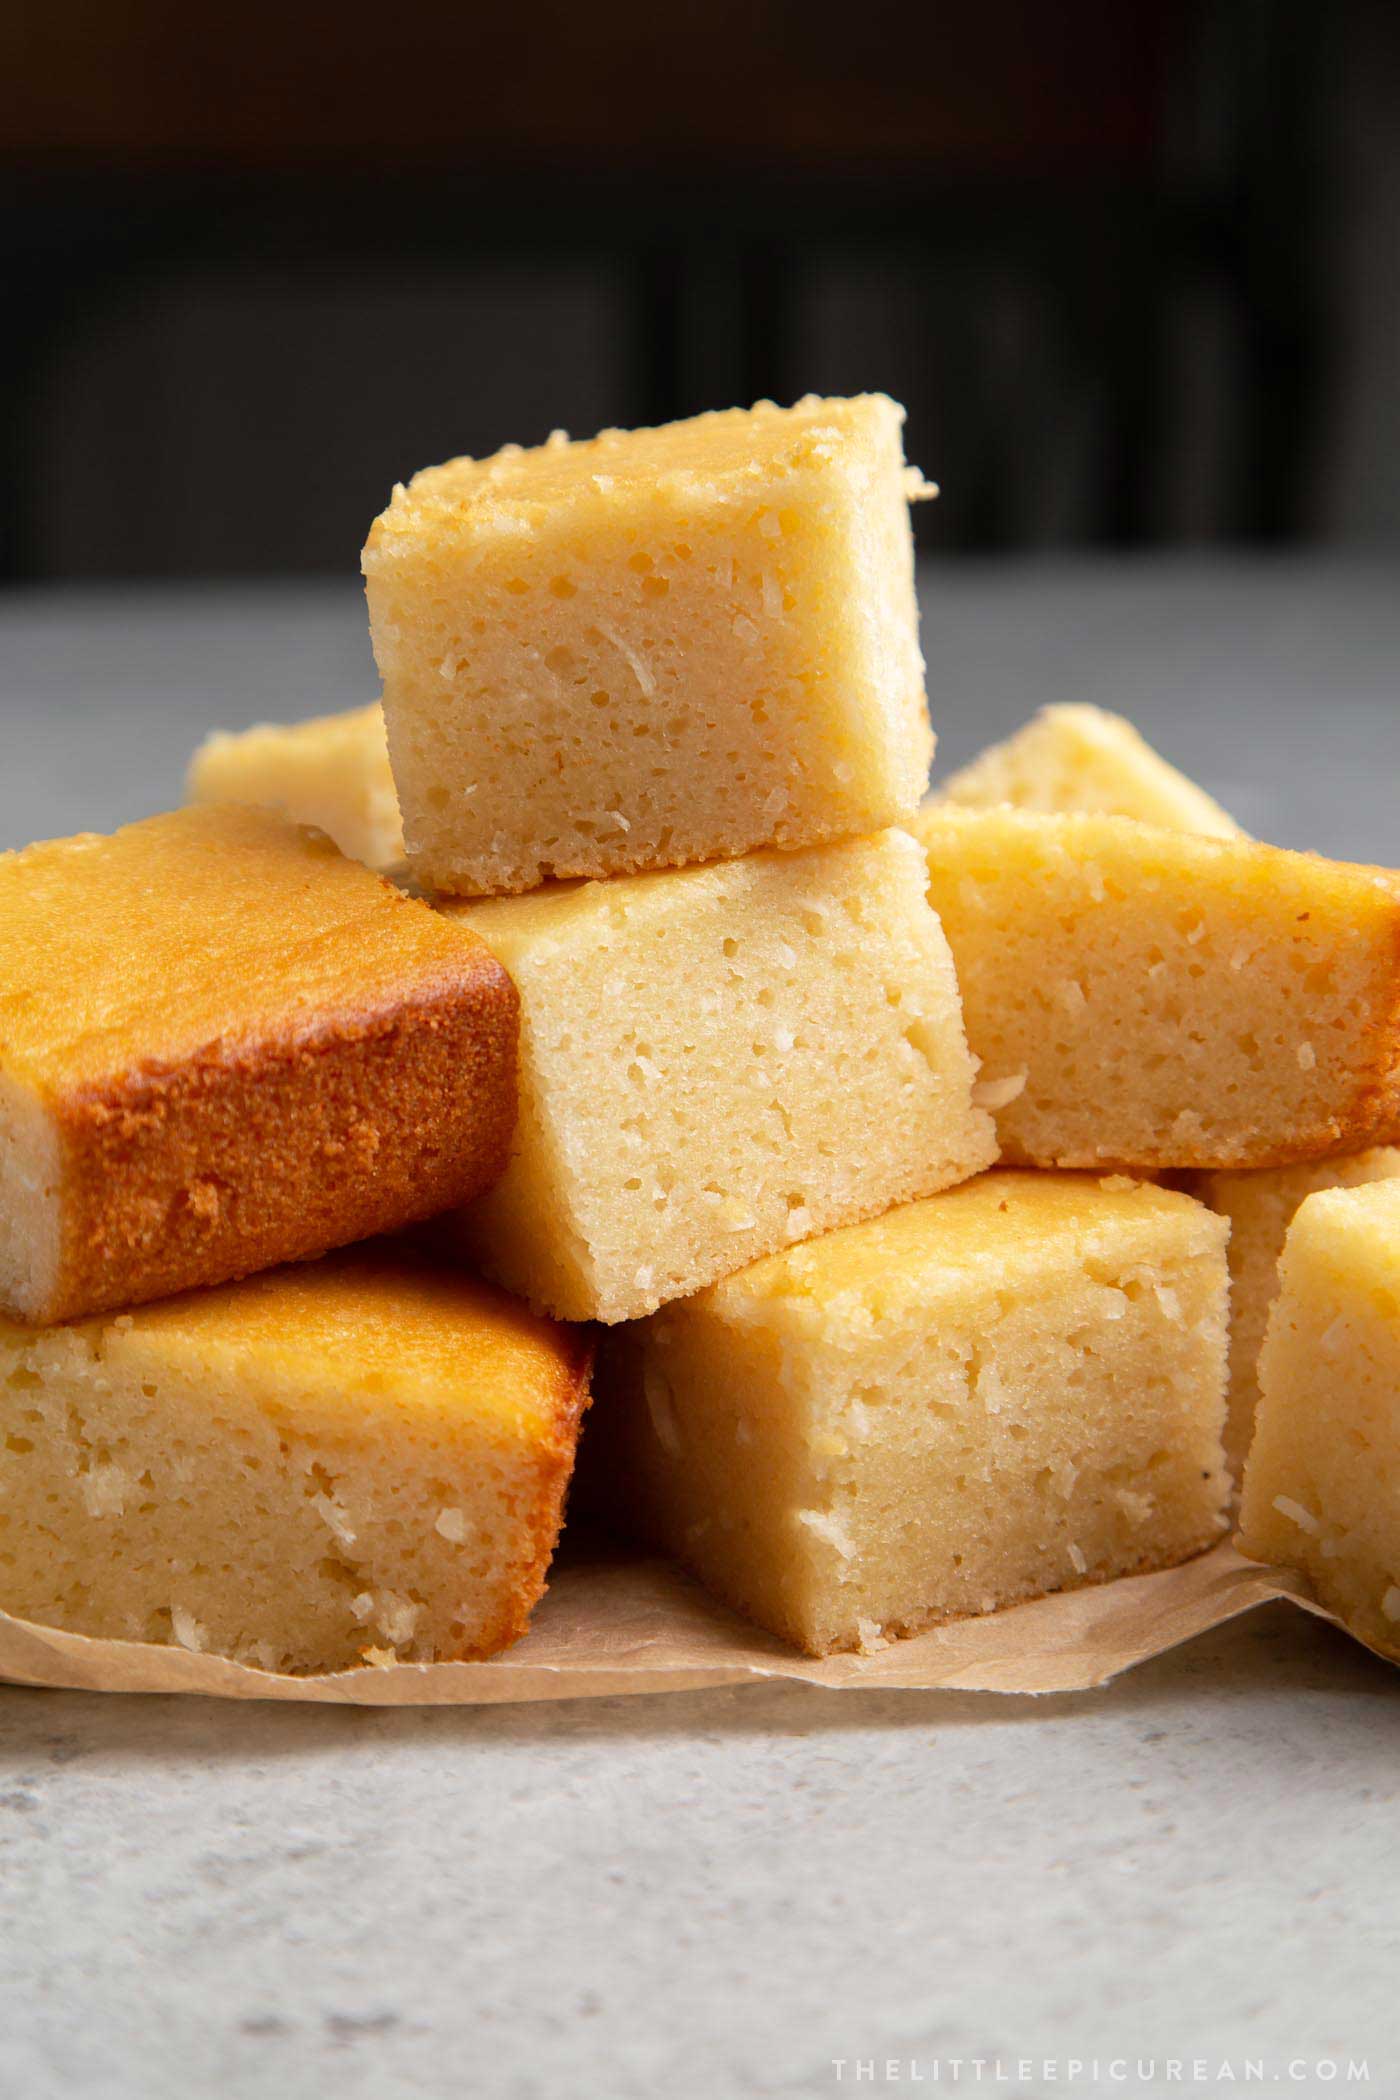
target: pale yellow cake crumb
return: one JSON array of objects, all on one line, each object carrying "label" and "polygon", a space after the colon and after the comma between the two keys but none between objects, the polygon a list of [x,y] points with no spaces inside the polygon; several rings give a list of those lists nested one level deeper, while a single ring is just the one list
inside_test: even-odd
[{"label": "pale yellow cake crumb", "polygon": [[901,409],[881,395],[724,411],[652,430],[619,431],[430,468],[396,491],[363,550],[371,624],[410,866],[426,888],[467,896],[529,890],[551,877],[597,876],[734,856],[761,845],[798,846],[870,830],[912,815],[925,788],[932,749],[918,640]]},{"label": "pale yellow cake crumb", "polygon": [[1251,1557],[1302,1572],[1319,1601],[1373,1647],[1400,1661],[1400,1179],[1312,1193],[1301,1203],[1288,1229],[1259,1369],[1260,1396],[1254,1436],[1245,1467],[1240,1520],[1240,1547]]},{"label": "pale yellow cake crumb", "polygon": [[1226,1332],[1225,1222],[1186,1196],[1143,1185],[1109,1190],[1090,1177],[998,1171],[761,1262],[604,1340],[590,1494],[614,1520],[676,1554],[724,1600],[813,1653],[861,1649],[949,1618],[977,1614],[1053,1590],[1175,1563],[1221,1537],[1229,1488],[1222,1450]]},{"label": "pale yellow cake crumb", "polygon": [[502,1180],[451,1227],[455,1243],[507,1286],[566,1319],[631,1320],[772,1250],[972,1175],[995,1158],[992,1119],[976,1105],[956,980],[939,922],[926,903],[923,856],[908,834],[892,830],[864,840],[585,885],[555,886],[527,897],[445,909],[482,939],[515,982],[522,1002],[520,1118],[513,1157]]},{"label": "pale yellow cake crumb", "polygon": [[1400,874],[1233,839],[1209,838],[1113,816],[925,805],[913,828],[929,854],[930,892],[954,954],[972,1049],[982,1061],[983,1091],[1009,1079],[1016,1088],[994,1111],[1004,1158],[1039,1166],[1173,1169],[1275,1166],[1384,1143],[1400,1128]]},{"label": "pale yellow cake crumb", "polygon": [[1258,1364],[1269,1312],[1278,1290],[1278,1265],[1290,1222],[1305,1197],[1325,1189],[1355,1186],[1400,1175],[1400,1148],[1379,1146],[1359,1153],[1282,1168],[1208,1174],[1196,1177],[1192,1191],[1230,1221],[1229,1259],[1231,1284],[1230,1397],[1225,1442],[1232,1470],[1238,1483],[1251,1440],[1258,1399]]}]

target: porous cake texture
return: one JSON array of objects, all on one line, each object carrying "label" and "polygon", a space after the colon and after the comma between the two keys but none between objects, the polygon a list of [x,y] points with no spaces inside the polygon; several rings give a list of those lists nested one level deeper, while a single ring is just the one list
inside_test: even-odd
[{"label": "porous cake texture", "polygon": [[288,725],[263,724],[239,733],[214,732],[197,748],[187,774],[187,800],[194,802],[237,803],[275,808],[297,821],[321,828],[347,856],[376,868],[388,868],[403,860],[403,841],[396,794],[388,759],[382,709],[377,705]]},{"label": "porous cake texture", "polygon": [[642,1323],[607,1335],[599,1359],[598,1441],[589,1470],[591,1492],[619,1523],[676,1554],[725,1601],[813,1654],[856,1648],[1070,1586],[1167,1565],[1195,1554],[1221,1536],[1229,1487],[1220,1439],[1224,1405],[1226,1292],[1225,1223],[1186,1196],[1123,1180],[999,1172],[760,1262]]},{"label": "porous cake texture", "polygon": [[1008,805],[1044,812],[1093,811],[1130,817],[1166,828],[1224,837],[1242,837],[1241,827],[1207,793],[1158,754],[1125,718],[1091,705],[1075,703],[1046,706],[1010,738],[987,748],[966,766],[948,777],[937,790],[939,799],[969,807]]},{"label": "porous cake texture", "polygon": [[500,1292],[384,1243],[119,1315],[37,1331],[0,1319],[0,1607],[16,1616],[98,1637],[168,1642],[280,1671],[325,1671],[367,1660],[425,1662],[490,1656],[523,1633],[554,1549],[589,1380],[586,1338],[538,1319]]},{"label": "porous cake texture", "polygon": [[414,876],[427,888],[469,896],[529,890],[551,877],[595,876],[736,856],[763,844],[796,846],[865,832],[911,815],[925,789],[932,750],[918,641],[908,498],[919,486],[902,461],[902,410],[882,395],[725,411],[652,430],[618,431],[429,468],[398,489],[368,538],[363,564],[393,765]]},{"label": "porous cake texture", "polygon": [[415,1221],[474,1195],[502,1169],[514,1123],[518,1000],[505,972],[479,940],[342,856],[326,838],[267,811],[207,805],[147,820],[108,837],[78,836],[0,856],[0,1310],[31,1320],[64,1320],[224,1280]]},{"label": "porous cake texture", "polygon": [[1254,1559],[1301,1571],[1319,1601],[1373,1647],[1400,1661],[1400,1181],[1391,1179],[1307,1196],[1289,1226],[1260,1366],[1260,1398],[1255,1432],[1244,1473],[1239,1544]]},{"label": "porous cake texture", "polygon": [[1278,1290],[1278,1266],[1289,1224],[1304,1198],[1323,1189],[1354,1186],[1400,1176],[1400,1148],[1374,1147],[1360,1153],[1271,1170],[1209,1174],[1195,1177],[1191,1191],[1230,1221],[1229,1262],[1231,1281],[1230,1389],[1225,1444],[1233,1475],[1238,1483],[1251,1440],[1258,1400],[1258,1365],[1269,1312]]},{"label": "porous cake texture", "polygon": [[931,895],[955,957],[971,1047],[980,1058],[1005,1160],[1030,1165],[1158,1169],[1274,1166],[1385,1142],[1400,1129],[1400,875],[1233,839],[1212,839],[1110,816],[929,806],[913,827],[927,849]]},{"label": "porous cake texture", "polygon": [[521,1112],[514,1152],[504,1178],[451,1225],[454,1243],[505,1285],[565,1319],[631,1320],[771,1250],[965,1178],[996,1158],[992,1120],[977,1106],[953,966],[937,919],[926,903],[923,856],[908,834],[890,830],[860,841],[593,884],[552,887],[525,898],[449,907],[452,920],[478,934],[513,977],[521,996]]}]

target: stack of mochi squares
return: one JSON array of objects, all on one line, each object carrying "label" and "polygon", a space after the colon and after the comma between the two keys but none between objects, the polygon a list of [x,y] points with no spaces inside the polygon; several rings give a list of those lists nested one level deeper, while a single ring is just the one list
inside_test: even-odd
[{"label": "stack of mochi squares", "polygon": [[[1293,1209],[1375,1197],[1400,1126],[1400,876],[1258,846],[1123,724],[1090,708],[1054,708],[924,800],[933,748],[919,644],[901,411],[882,396],[737,411],[434,467],[394,493],[363,554],[383,708],[210,740],[193,761],[187,809],[103,840],[67,840],[0,860],[0,1606],[81,1632],[173,1641],[280,1670],[491,1655],[523,1630],[552,1556],[591,1388],[576,1494],[590,1515],[674,1555],[727,1603],[813,1654],[871,1648],[946,1620],[1189,1559],[1224,1536],[1254,1413],[1281,1409],[1268,1504],[1307,1512],[1292,1559],[1244,1503],[1247,1544],[1310,1574],[1324,1553],[1379,1623],[1400,1594],[1361,1463],[1302,1492],[1298,1393],[1340,1329],[1322,1326],[1314,1262],[1293,1283],[1300,1310],[1258,1350]],[[1339,1359],[1365,1358],[1370,1423],[1385,1411],[1393,1358],[1359,1326]],[[1352,1260],[1352,1297],[1380,1287]]]},{"label": "stack of mochi squares", "polygon": [[[918,640],[908,503],[923,487],[903,462],[899,409],[879,397],[758,409],[437,467],[398,491],[371,533],[364,562],[383,709],[210,742],[193,762],[192,796],[277,803],[382,867],[402,848],[414,889],[500,962],[520,997],[520,1116],[505,1174],[433,1227],[433,1243],[556,1319],[598,1333],[595,1395],[579,1486],[588,1511],[673,1553],[727,1602],[815,1654],[860,1647],[1062,1588],[1178,1563],[1226,1530],[1227,1223],[1205,1202],[1154,1180],[1158,1167],[1226,1166],[1237,1153],[1187,1130],[1200,1091],[1189,1059],[1146,1092],[1067,1060],[1048,1138],[1019,1139],[1017,1102],[1040,1103],[1009,1000],[979,977],[968,900],[1006,848],[967,821],[963,874],[944,876],[927,779],[932,749]],[[1107,769],[1168,783],[1155,826],[1235,827],[1127,733]],[[1069,750],[1028,759],[1057,810],[1090,768]],[[1044,904],[1012,850],[1008,891],[1024,891],[1031,984]],[[1126,1010],[1119,1066],[1156,1053],[1151,1017]],[[1102,1146],[1072,1137],[1080,1117],[1110,1120]],[[1196,874],[1173,862],[1165,880],[1193,900]],[[1162,1157],[1160,1095],[1179,1126]]]},{"label": "stack of mochi squares", "polygon": [[341,854],[325,836],[265,809],[210,805],[0,856],[0,1607],[18,1616],[94,1637],[175,1643],[277,1671],[308,1672],[372,1661],[489,1656],[523,1632],[552,1556],[589,1383],[590,1341],[433,1256],[409,1229],[484,1190],[505,1168],[517,1113],[518,997],[480,939]]},{"label": "stack of mochi squares", "polygon": [[[1129,1111],[1125,1072],[1130,1025],[1155,1021],[1159,1040],[1138,1069],[1136,1116],[1148,1100],[1165,1119],[1161,1031],[1187,1029],[1171,1058],[1199,1087],[1144,1161],[1207,1204],[1228,1224],[1231,1297],[1225,1453],[1238,1501],[1238,1544],[1249,1557],[1302,1575],[1313,1597],[1376,1651],[1400,1661],[1400,1145],[1400,1039],[1400,874],[1254,846],[1219,806],[1152,752],[1127,722],[1089,706],[1048,707],[1020,732],[949,779],[923,817],[937,897],[941,879],[974,1042],[1014,1069],[1001,1134],[1003,1149],[1028,1158],[1052,1146],[1122,1145]],[[1035,913],[1017,908],[1018,941],[1037,931],[1047,972],[1034,990],[1038,1019],[1009,991],[1008,957],[995,951],[1010,919],[999,860],[1028,859],[1043,896]],[[1115,1111],[1089,1125],[1063,1116],[1075,1074],[1113,1099]],[[1113,956],[1137,965],[1137,988],[1111,992],[1101,973]],[[1172,848],[1165,831],[1194,834]]]},{"label": "stack of mochi squares", "polygon": [[505,1174],[434,1227],[434,1241],[559,1321],[600,1323],[596,1394],[581,1483],[593,1511],[676,1554],[728,1602],[814,1653],[870,1647],[948,1618],[1190,1557],[1224,1534],[1260,1401],[1260,1350],[1288,1220],[1308,1193],[1387,1178],[1399,1164],[1400,880],[1258,845],[1121,720],[1089,707],[1054,706],[922,800],[930,755],[906,503],[925,491],[902,460],[899,410],[877,398],[760,409],[433,468],[399,491],[371,534],[364,563],[384,707],[207,743],[190,771],[194,798],[269,802],[325,827],[350,854],[407,872],[446,920],[479,936],[515,984],[521,1007],[519,1123]]}]

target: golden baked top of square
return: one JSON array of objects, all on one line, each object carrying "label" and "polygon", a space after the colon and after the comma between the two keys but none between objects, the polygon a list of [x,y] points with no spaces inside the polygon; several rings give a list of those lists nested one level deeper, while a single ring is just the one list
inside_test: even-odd
[{"label": "golden baked top of square", "polygon": [[[58,1347],[68,1335],[97,1354],[113,1373],[137,1364],[150,1373],[186,1373],[197,1383],[226,1387],[233,1379],[261,1403],[296,1396],[298,1404],[318,1409],[325,1425],[342,1418],[353,1429],[366,1408],[393,1407],[406,1434],[415,1422],[434,1417],[493,1425],[510,1436],[550,1437],[576,1416],[591,1351],[590,1329],[556,1324],[462,1269],[436,1262],[406,1239],[388,1238],[210,1288],[193,1290],[129,1311],[48,1330]],[[34,1347],[34,1331],[0,1316],[0,1347]]]},{"label": "golden baked top of square", "polygon": [[721,1312],[810,1309],[823,1318],[852,1319],[861,1327],[898,1313],[906,1304],[971,1309],[993,1297],[1044,1286],[1047,1270],[1078,1266],[1105,1251],[1118,1261],[1158,1256],[1164,1231],[1175,1231],[1192,1253],[1224,1245],[1221,1221],[1188,1196],[1124,1176],[1002,1169],[760,1260],[716,1284],[692,1303]]},{"label": "golden baked top of square", "polygon": [[395,998],[431,996],[498,967],[478,940],[343,856],[326,837],[267,811],[231,806],[196,806],[141,821],[108,836],[87,834],[38,844],[0,856],[0,1068],[42,1094],[98,1082],[115,1072],[168,1068],[215,1043],[232,1055],[247,1041],[290,1033],[304,1040],[331,1016],[342,1031],[347,1018]]},{"label": "golden baked top of square", "polygon": [[369,550],[378,550],[428,516],[439,524],[454,516],[475,528],[510,527],[511,517],[531,519],[573,505],[626,505],[640,492],[673,493],[686,501],[743,495],[745,488],[781,473],[831,461],[868,443],[871,432],[899,426],[903,411],[883,394],[844,398],[807,397],[788,409],[763,401],[748,409],[731,408],[656,427],[606,430],[587,440],[571,440],[560,431],[539,447],[509,445],[484,460],[462,457],[419,471],[406,487],[397,487],[390,505],[370,531]]}]

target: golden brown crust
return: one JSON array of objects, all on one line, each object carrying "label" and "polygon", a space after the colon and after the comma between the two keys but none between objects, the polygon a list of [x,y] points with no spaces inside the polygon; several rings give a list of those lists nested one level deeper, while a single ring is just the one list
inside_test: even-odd
[{"label": "golden brown crust", "polygon": [[478,1194],[504,1169],[515,1121],[518,1000],[514,985],[487,951],[464,948],[459,962],[407,997],[358,1013],[320,1014],[302,1031],[285,1031],[234,1049],[216,1041],[188,1060],[69,1090],[53,1105],[63,1158],[61,1259],[52,1292],[25,1316],[53,1323],[236,1278],[414,1222]]},{"label": "golden brown crust", "polygon": [[532,1612],[547,1588],[547,1578],[564,1520],[566,1499],[573,1475],[583,1414],[590,1404],[594,1341],[591,1327],[579,1326],[559,1330],[567,1336],[570,1360],[560,1377],[554,1401],[550,1436],[542,1447],[534,1478],[532,1503],[523,1523],[523,1533],[534,1542],[535,1551],[494,1625],[469,1648],[446,1660],[484,1660],[517,1642],[528,1630]]}]

